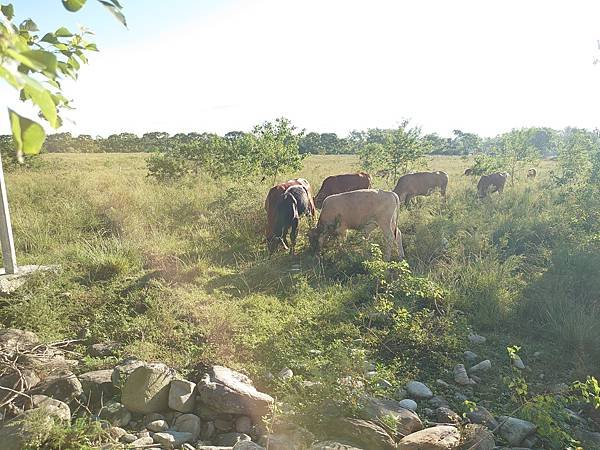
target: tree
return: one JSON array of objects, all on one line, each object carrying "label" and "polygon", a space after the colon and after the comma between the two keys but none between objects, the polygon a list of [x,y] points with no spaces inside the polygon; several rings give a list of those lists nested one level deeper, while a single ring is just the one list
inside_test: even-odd
[{"label": "tree", "polygon": [[397,129],[388,130],[372,129],[368,130],[366,139],[368,145],[364,145],[359,151],[360,160],[363,167],[368,170],[385,170],[395,181],[399,174],[408,172],[409,169],[417,165],[421,162],[429,147],[427,143],[421,136],[421,129],[418,127],[409,127],[409,122],[405,119]]},{"label": "tree", "polygon": [[296,129],[287,118],[277,118],[274,122],[264,122],[263,124],[255,126],[252,132],[254,140],[247,143],[251,146],[247,151],[255,161],[258,171],[266,177],[271,177],[274,184],[280,172],[284,170],[297,170],[301,169],[304,156],[299,153],[299,143],[304,133]]},{"label": "tree", "polygon": [[580,129],[568,128],[564,130],[558,150],[558,164],[561,172],[560,176],[556,176],[556,181],[560,184],[574,183],[580,181],[588,181],[591,173],[594,162],[594,157],[598,154],[600,147],[600,141],[597,135],[586,130]]},{"label": "tree", "polygon": [[498,137],[494,152],[500,163],[509,172],[511,179],[511,185],[514,185],[515,174],[523,172],[525,165],[531,164],[540,158],[539,150],[531,143],[532,132],[531,129],[523,128],[521,129],[514,129],[507,133],[502,134]]},{"label": "tree", "polygon": [[[83,27],[77,34],[64,27],[42,35],[33,19],[27,19],[17,26],[11,22],[15,16],[13,4],[0,5],[0,77],[17,91],[21,101],[30,101],[39,111],[39,116],[53,128],[58,128],[63,124],[58,112],[69,107],[69,101],[61,92],[61,82],[66,78],[76,79],[81,65],[87,63],[87,52],[97,51],[96,45],[86,40],[91,33]],[[12,109],[8,108],[10,123],[15,146],[19,159],[24,154],[38,154],[45,139],[45,131],[37,121],[23,116]],[[106,7],[125,25],[125,19],[121,11],[122,7],[117,0],[102,0],[101,3]],[[63,0],[63,4],[66,9],[73,12],[78,11],[85,4],[86,0]]]}]

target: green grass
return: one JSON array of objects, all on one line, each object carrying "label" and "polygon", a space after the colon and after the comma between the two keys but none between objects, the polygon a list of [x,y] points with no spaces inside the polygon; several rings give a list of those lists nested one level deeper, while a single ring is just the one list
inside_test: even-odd
[{"label": "green grass", "polygon": [[[253,179],[236,182],[201,178],[168,185],[158,184],[147,176],[144,154],[44,154],[35,169],[13,171],[7,178],[19,264],[60,264],[59,275],[40,275],[14,296],[0,300],[0,324],[31,329],[46,341],[78,337],[90,343],[111,339],[125,343],[122,354],[165,362],[189,373],[208,363],[221,363],[248,371],[261,384],[309,415],[317,400],[327,396],[337,401],[347,396],[346,405],[352,405],[351,394],[337,388],[339,376],[361,373],[364,358],[374,359],[394,390],[413,376],[429,382],[445,376],[467,346],[464,336],[470,329],[489,336],[488,356],[502,360],[507,345],[522,344],[525,357],[543,349],[545,355],[562,355],[560,368],[552,356],[532,363],[536,371],[553,372],[548,382],[590,374],[599,361],[600,327],[597,268],[600,258],[597,240],[591,240],[571,203],[549,182],[553,162],[540,162],[538,179],[530,183],[522,177],[502,195],[476,200],[476,178],[461,175],[470,162],[459,158],[429,158],[428,168],[450,173],[447,204],[442,203],[438,194],[421,199],[398,215],[407,257],[414,276],[435,283],[443,292],[440,315],[431,304],[426,307],[403,300],[393,306],[409,315],[388,317],[385,327],[367,318],[381,300],[374,291],[375,282],[362,263],[371,257],[370,243],[354,233],[346,242],[331,244],[320,263],[306,251],[308,224],[302,223],[296,258],[280,253],[268,260],[263,242],[264,216],[263,201],[270,184]],[[284,174],[282,180],[301,175],[309,180],[316,192],[325,176],[358,169],[358,159],[351,156],[310,156],[300,174]],[[502,371],[498,369],[491,387],[476,393],[477,400],[506,412],[511,402],[502,385]],[[327,389],[269,381],[268,372],[276,373],[287,365],[302,379],[323,380]],[[113,361],[92,360],[89,367],[109,366]],[[375,186],[390,189],[385,180],[375,178]],[[383,242],[380,233],[373,233],[374,242]],[[532,374],[536,388],[545,389]]]}]

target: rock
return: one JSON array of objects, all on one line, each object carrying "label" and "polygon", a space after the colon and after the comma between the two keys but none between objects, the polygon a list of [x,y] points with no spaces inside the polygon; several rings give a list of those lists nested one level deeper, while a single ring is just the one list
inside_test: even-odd
[{"label": "rock", "polygon": [[423,425],[417,414],[412,411],[401,406],[397,401],[385,399],[381,399],[372,397],[363,397],[364,409],[364,414],[366,418],[374,421],[378,421],[387,416],[393,416],[397,423],[397,432],[403,435],[406,435],[422,429]]},{"label": "rock", "polygon": [[[129,433],[124,433],[120,438],[121,441],[127,443],[132,443],[138,440],[138,438],[136,435]],[[148,443],[152,444],[154,442],[152,441]]]},{"label": "rock", "polygon": [[454,381],[457,383],[461,385],[472,385],[476,383],[468,377],[465,367],[463,364],[459,364],[454,367]]},{"label": "rock", "polygon": [[475,361],[478,357],[479,356],[475,353],[471,351],[465,351],[463,354],[464,358],[469,362],[471,362]]},{"label": "rock", "polygon": [[28,410],[4,424],[0,429],[0,442],[2,450],[21,450],[25,448],[40,448],[50,432],[54,424],[52,417],[46,414],[41,410],[36,408]]},{"label": "rock", "polygon": [[288,422],[275,421],[271,427],[272,429],[270,434],[264,427],[263,424],[259,424],[254,431],[259,437],[258,443],[270,450],[304,450],[309,447],[310,443],[314,442],[315,438],[313,434],[307,430],[301,427]]},{"label": "rock", "polygon": [[221,434],[216,437],[216,441],[217,445],[223,446],[227,446],[232,447],[239,442],[244,441],[250,441],[251,439],[249,435],[242,433],[233,432]]},{"label": "rock", "polygon": [[568,408],[564,408],[564,413],[568,416],[567,419],[570,423],[574,424],[578,424],[584,426],[586,425],[586,420],[580,415]]},{"label": "rock", "polygon": [[111,377],[112,382],[115,387],[120,388],[123,386],[128,376],[136,369],[146,363],[135,358],[127,358],[114,367]]},{"label": "rock", "polygon": [[469,377],[476,383],[481,383],[482,381],[482,379],[476,375],[473,374]]},{"label": "rock", "polygon": [[516,355],[515,354],[512,358],[512,365],[518,369],[522,370],[525,369],[525,365],[520,356]]},{"label": "rock", "polygon": [[376,449],[383,450],[396,449],[396,444],[390,435],[380,426],[372,422],[354,418],[343,418],[336,421],[334,426],[329,430],[331,434],[343,441],[351,443],[359,447],[363,447],[367,449]]},{"label": "rock", "polygon": [[491,369],[491,362],[488,358],[488,360],[484,360],[470,368],[469,371],[470,373],[484,371]]},{"label": "rock", "polygon": [[194,441],[198,439],[200,435],[201,431],[201,421],[199,417],[193,414],[182,414],[176,418],[173,428],[177,431],[182,432],[187,432],[192,434],[192,440]]},{"label": "rock", "polygon": [[152,413],[145,415],[143,419],[143,423],[146,428],[148,424],[155,421],[165,421],[169,422],[166,417],[161,414],[157,413]]},{"label": "rock", "polygon": [[289,368],[286,367],[279,372],[278,377],[284,379],[289,379],[293,377],[293,371]]},{"label": "rock", "polygon": [[169,427],[168,423],[164,420],[156,420],[148,423],[146,426],[147,429],[152,432],[159,432],[166,431]]},{"label": "rock", "polygon": [[214,423],[215,422],[209,421],[205,422],[201,422],[201,433],[200,435],[202,440],[210,440],[214,435],[216,431]]},{"label": "rock", "polygon": [[447,407],[438,407],[435,412],[437,421],[441,423],[454,424],[460,424],[460,416],[454,411]]},{"label": "rock", "polygon": [[172,380],[170,386],[168,404],[168,408],[184,413],[188,413],[194,410],[195,402],[195,392],[196,384],[186,380]]},{"label": "rock", "polygon": [[457,428],[452,426],[436,426],[434,427],[425,429],[404,437],[399,443],[398,449],[405,450],[448,450],[455,449],[459,446],[460,440],[460,434]]},{"label": "rock", "polygon": [[147,430],[145,429],[137,433],[138,438],[146,437],[151,436],[151,433]]},{"label": "rock", "polygon": [[121,344],[114,342],[107,342],[105,343],[98,343],[90,345],[87,350],[89,355],[95,357],[105,357],[110,356],[120,349]]},{"label": "rock", "polygon": [[204,379],[199,383],[197,387],[201,400],[205,403],[211,405],[220,412],[241,415],[247,415],[251,417],[260,417],[269,413],[273,404],[273,398],[267,394],[257,391],[249,378],[242,374],[222,366],[213,366],[211,372],[205,375]]},{"label": "rock", "polygon": [[475,424],[468,424],[463,428],[461,442],[462,442],[461,449],[466,450],[493,450],[495,447],[495,441],[493,433],[489,429],[484,426]]},{"label": "rock", "polygon": [[23,390],[30,390],[41,381],[37,374],[34,370],[27,368],[20,368],[20,375],[17,371],[10,372],[6,375],[0,377],[0,386],[3,387],[20,391]]},{"label": "rock", "polygon": [[232,450],[266,450],[265,448],[261,446],[256,443],[249,441],[241,441],[234,445],[234,446]]},{"label": "rock", "polygon": [[530,422],[521,419],[503,416],[499,418],[500,423],[499,434],[512,446],[517,446],[536,431],[537,426]]},{"label": "rock", "polygon": [[526,438],[521,444],[523,446],[528,448],[532,448],[536,447],[539,442],[539,441],[538,437],[534,434]]},{"label": "rock", "polygon": [[475,334],[469,334],[468,339],[470,343],[476,345],[480,345],[486,342],[486,338],[482,336]]},{"label": "rock", "polygon": [[129,444],[128,449],[141,449],[148,450],[148,446],[154,443],[154,441],[152,437],[143,437],[137,439]]},{"label": "rock", "polygon": [[449,404],[445,398],[441,396],[434,396],[429,400],[429,404],[433,407],[435,408],[444,407],[449,407]]},{"label": "rock", "polygon": [[113,426],[109,427],[107,431],[111,438],[118,440],[128,432],[124,429],[119,427],[118,427]]},{"label": "rock", "polygon": [[468,397],[464,394],[460,392],[456,392],[454,395],[454,399],[460,402],[464,402],[464,401],[468,400]]},{"label": "rock", "polygon": [[405,408],[414,412],[415,412],[418,406],[416,402],[414,400],[410,399],[403,399],[398,403],[400,407]]},{"label": "rock", "polygon": [[492,414],[485,408],[481,406],[477,406],[474,410],[466,413],[467,418],[473,423],[483,425],[487,427],[492,430],[494,430],[498,427],[498,423]]},{"label": "rock", "polygon": [[166,365],[158,363],[151,363],[137,367],[127,378],[123,387],[122,392],[121,400],[127,409],[133,412],[144,413],[157,412],[167,409],[169,400],[169,392],[170,384],[175,375],[174,371],[168,368]]},{"label": "rock", "polygon": [[252,428],[252,422],[249,416],[241,416],[235,419],[235,430],[240,433],[244,433],[249,434]]},{"label": "rock", "polygon": [[220,431],[222,431],[227,432],[232,430],[233,428],[233,423],[231,419],[224,417],[219,417],[214,420],[214,422],[215,428]]},{"label": "rock", "polygon": [[11,328],[6,329],[0,329],[0,349],[1,349],[8,353],[12,353],[20,349],[27,349],[39,343],[39,339],[33,332]]},{"label": "rock", "polygon": [[575,430],[574,437],[580,441],[585,445],[585,448],[589,448],[591,449],[596,448],[600,448],[600,433],[596,432],[592,432],[583,430]]},{"label": "rock", "polygon": [[113,370],[108,369],[106,370],[101,370],[83,373],[79,377],[79,381],[81,382],[83,394],[85,396],[89,403],[102,403],[107,399],[112,398],[116,391],[111,378]]},{"label": "rock", "polygon": [[333,441],[324,441],[318,442],[313,444],[310,448],[310,450],[361,450],[359,448]]},{"label": "rock", "polygon": [[191,433],[184,432],[170,431],[166,431],[153,434],[153,442],[159,444],[167,448],[173,448],[181,446],[183,443],[190,442],[194,439]]},{"label": "rock", "polygon": [[32,404],[34,408],[44,409],[47,414],[53,417],[55,417],[67,423],[71,422],[71,412],[69,406],[65,403],[59,400],[51,398],[47,396],[38,394],[32,396]]},{"label": "rock", "polygon": [[101,409],[98,415],[100,419],[105,420],[114,426],[125,427],[131,420],[131,413],[122,404],[117,402],[112,401],[105,404]]},{"label": "rock", "polygon": [[65,403],[68,403],[82,395],[83,391],[81,383],[78,379],[72,372],[64,371],[52,374],[38,384],[27,393],[30,395],[41,394],[61,401]]},{"label": "rock", "polygon": [[406,389],[408,393],[412,398],[419,399],[429,399],[433,397],[433,392],[424,384],[420,382],[416,381],[411,381],[406,385]]},{"label": "rock", "polygon": [[436,382],[439,386],[441,386],[445,388],[449,388],[452,387],[448,383],[441,379],[437,379]]}]

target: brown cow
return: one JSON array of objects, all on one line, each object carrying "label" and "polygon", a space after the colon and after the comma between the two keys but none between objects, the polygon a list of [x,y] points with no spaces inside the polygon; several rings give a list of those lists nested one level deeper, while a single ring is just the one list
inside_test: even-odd
[{"label": "brown cow", "polygon": [[[267,215],[266,237],[267,247],[270,254],[274,252],[281,243],[287,249],[286,237],[288,229],[292,226],[292,245],[291,250],[293,254],[295,239],[295,235],[297,232],[297,220],[301,214],[307,214],[314,220],[316,212],[312,197],[312,190],[310,185],[306,179],[298,178],[273,186],[269,191],[265,203],[265,208]],[[305,190],[307,199],[302,199],[299,191],[288,191],[292,186],[300,186]],[[289,217],[288,211],[296,212]],[[303,203],[298,209],[298,203]]]},{"label": "brown cow", "polygon": [[396,243],[399,259],[404,259],[401,234],[397,227],[397,212],[399,205],[399,198],[394,192],[374,189],[361,189],[329,196],[324,200],[317,227],[309,233],[311,248],[318,253],[329,236],[340,236],[344,237],[348,229],[362,230],[368,235],[378,226],[383,232],[386,242],[385,259],[390,260],[392,248]]},{"label": "brown cow", "polygon": [[394,191],[398,196],[400,201],[408,205],[411,199],[416,196],[429,195],[434,191],[439,188],[442,196],[445,199],[447,185],[448,183],[448,176],[445,172],[439,171],[434,172],[426,172],[410,173],[400,177]]},{"label": "brown cow", "polygon": [[537,169],[535,168],[529,168],[527,172],[527,179],[535,179],[537,175]]},{"label": "brown cow", "polygon": [[322,206],[323,202],[328,196],[340,193],[361,189],[368,189],[371,187],[372,179],[368,173],[362,172],[350,173],[331,176],[327,177],[323,182],[320,189],[315,198],[315,206],[320,209]]},{"label": "brown cow", "polygon": [[488,175],[482,175],[477,185],[478,195],[479,198],[484,198],[487,194],[490,188],[493,187],[492,193],[495,192],[502,193],[509,174],[505,172],[498,172]]}]

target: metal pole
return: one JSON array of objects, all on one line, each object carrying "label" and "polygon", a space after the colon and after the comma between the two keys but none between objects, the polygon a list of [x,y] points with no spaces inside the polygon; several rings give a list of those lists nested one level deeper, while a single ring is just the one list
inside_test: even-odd
[{"label": "metal pole", "polygon": [[0,240],[5,274],[15,274],[17,271],[17,264],[9,210],[8,203],[7,191],[5,182],[1,156],[0,157]]}]

